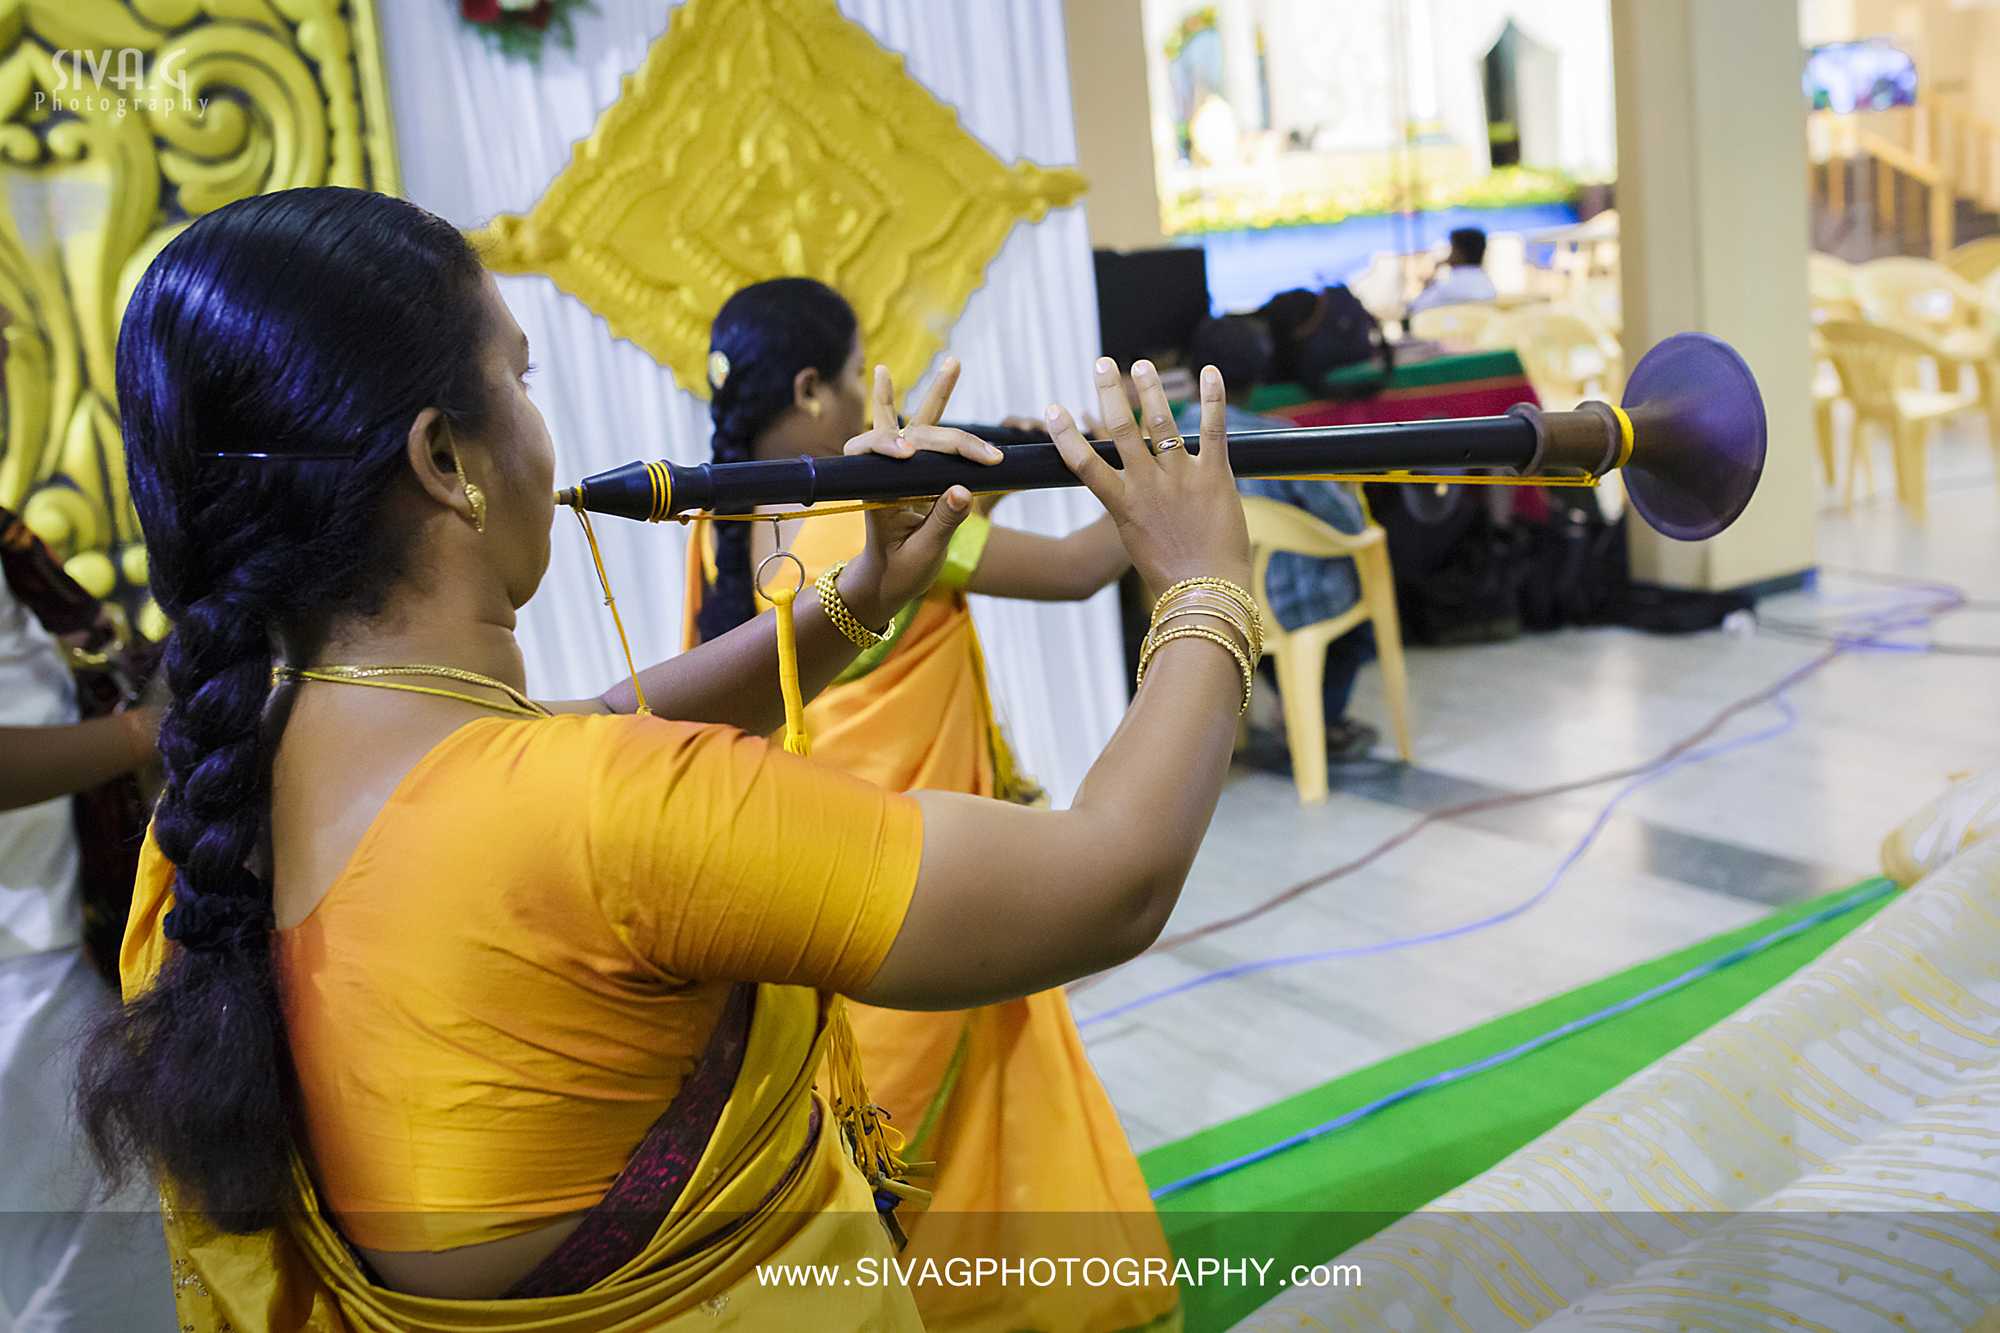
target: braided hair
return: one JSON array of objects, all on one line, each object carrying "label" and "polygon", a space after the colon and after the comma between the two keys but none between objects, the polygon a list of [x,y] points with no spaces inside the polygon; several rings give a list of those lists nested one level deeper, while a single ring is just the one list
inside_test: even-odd
[{"label": "braided hair", "polygon": [[[760,282],[736,292],[719,311],[711,333],[712,450],[714,462],[748,461],[755,439],[794,405],[796,377],[810,367],[830,380],[839,374],[852,352],[859,322],[848,302],[827,285],[808,278],[791,277]],[[716,574],[703,599],[696,624],[702,641],[709,641],[751,619],[756,613],[750,546],[750,523],[728,522],[713,525]]]},{"label": "braided hair", "polygon": [[153,592],[175,625],[163,660],[173,698],[159,736],[167,784],[152,821],[156,843],[174,867],[174,906],[163,926],[174,947],[150,989],[103,1021],[84,1046],[77,1100],[84,1131],[113,1189],[136,1168],[166,1174],[186,1204],[232,1232],[268,1227],[293,1197],[291,1162],[296,1095],[273,961],[271,888],[257,868],[268,812],[271,762],[283,717],[265,715],[277,643],[308,659],[337,618],[374,614],[409,564],[410,537],[383,521],[384,499],[406,475],[408,431],[425,407],[476,433],[487,397],[476,352],[490,336],[479,262],[455,228],[410,203],[367,191],[310,187],[245,199],[198,219],[165,246],[136,286],[118,338],[116,373],[133,500],[148,544]]}]

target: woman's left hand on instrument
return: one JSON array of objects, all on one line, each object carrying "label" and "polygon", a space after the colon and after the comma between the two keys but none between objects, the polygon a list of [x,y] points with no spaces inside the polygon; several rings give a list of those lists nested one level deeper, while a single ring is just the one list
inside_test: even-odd
[{"label": "woman's left hand on instrument", "polygon": [[[954,486],[935,501],[868,511],[867,546],[841,574],[839,591],[851,610],[872,628],[882,628],[902,606],[928,589],[942,567],[952,532],[972,507],[972,497],[965,488]],[[874,453],[907,458],[920,451],[951,453],[986,465],[1001,461],[1002,450],[964,431],[938,425],[958,378],[960,367],[956,359],[947,357],[908,425],[898,425],[893,384],[886,367],[876,367],[872,397],[873,429],[848,441],[843,451],[849,455]]]}]

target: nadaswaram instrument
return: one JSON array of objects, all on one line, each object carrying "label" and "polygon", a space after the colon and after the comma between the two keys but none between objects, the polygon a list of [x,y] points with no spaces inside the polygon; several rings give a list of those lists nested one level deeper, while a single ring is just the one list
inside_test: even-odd
[{"label": "nadaswaram instrument", "polygon": [[[1767,427],[1761,394],[1746,363],[1730,346],[1706,334],[1673,335],[1649,351],[1632,370],[1620,408],[1593,401],[1564,412],[1519,405],[1504,416],[1235,433],[1229,437],[1230,462],[1237,476],[1328,476],[1373,482],[1587,486],[1620,469],[1633,507],[1655,529],[1676,540],[1701,541],[1726,529],[1746,508],[1764,467]],[[955,484],[979,493],[1080,485],[1051,443],[1010,446],[999,463],[982,464],[947,454],[920,453],[906,460],[874,455],[681,465],[660,461],[630,463],[587,478],[556,496],[558,503],[601,514],[655,522],[709,510],[744,512],[759,505],[898,500],[940,493]],[[1111,442],[1092,445],[1115,468],[1120,462]]]}]

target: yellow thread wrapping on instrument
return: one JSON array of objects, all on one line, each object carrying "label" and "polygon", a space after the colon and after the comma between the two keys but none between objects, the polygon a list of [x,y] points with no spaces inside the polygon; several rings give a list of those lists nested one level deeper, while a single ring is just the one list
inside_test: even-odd
[{"label": "yellow thread wrapping on instrument", "polygon": [[670,470],[663,461],[648,463],[648,469],[653,481],[655,496],[650,521],[659,522],[670,517],[673,484]]},{"label": "yellow thread wrapping on instrument", "polygon": [[645,698],[626,632],[617,609],[601,554],[588,513],[583,507],[581,491],[579,486],[573,493],[572,507],[583,529],[605,599],[605,604],[610,610],[627,665],[637,704],[636,713],[642,716],[650,716],[652,712]]},{"label": "yellow thread wrapping on instrument", "polygon": [[1616,418],[1620,429],[1621,443],[1620,452],[1613,467],[1622,468],[1628,463],[1634,450],[1635,434],[1633,424],[1629,416],[1622,408],[1615,405],[1607,405]]},{"label": "yellow thread wrapping on instrument", "polygon": [[1391,471],[1379,472],[1300,474],[1286,474],[1282,479],[1358,483],[1457,485],[1519,487],[1588,488],[1598,486],[1600,478],[1590,475],[1473,475],[1437,474]]}]

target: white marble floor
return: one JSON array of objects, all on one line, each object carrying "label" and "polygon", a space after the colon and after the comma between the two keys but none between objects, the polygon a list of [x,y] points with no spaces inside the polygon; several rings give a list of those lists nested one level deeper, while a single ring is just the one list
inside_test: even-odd
[{"label": "white marble floor", "polygon": [[[1420,935],[1499,913],[1539,891],[1622,784],[1613,783],[1498,812],[1436,822],[1387,855],[1247,924],[1131,965],[1079,989],[1072,998],[1093,1059],[1139,1150],[1184,1136],[1380,1059],[1759,917],[1772,905],[1841,887],[1875,871],[1877,846],[1888,829],[1956,774],[2000,761],[2000,659],[1859,650],[1846,652],[1787,693],[1797,720],[1772,738],[1680,767],[1626,797],[1596,843],[1538,906],[1487,930],[1395,952],[1280,968],[1204,986],[1098,1022],[1092,1017],[1222,967]],[[1381,763],[1358,765],[1325,806],[1300,808],[1287,779],[1238,769],[1168,934],[1230,915],[1356,856],[1439,806],[1622,768],[1657,755],[1737,699],[1764,689],[1823,651],[1820,644],[1763,630],[1665,638],[1610,628],[1529,636],[1499,646],[1413,651],[1410,660],[1416,772]],[[1819,580],[1807,590],[1765,600],[1759,616],[1793,624],[1920,602],[1922,594],[1866,575],[1951,583],[1975,603],[1909,636],[2000,651],[2000,490],[1983,430],[1952,431],[1934,449],[1930,522],[1917,526],[1887,497],[1844,514],[1830,499],[1820,518]],[[1779,728],[1785,715],[1768,704],[1733,719],[1717,741]],[[1379,681],[1371,667],[1357,689],[1356,716],[1381,720]]]}]

